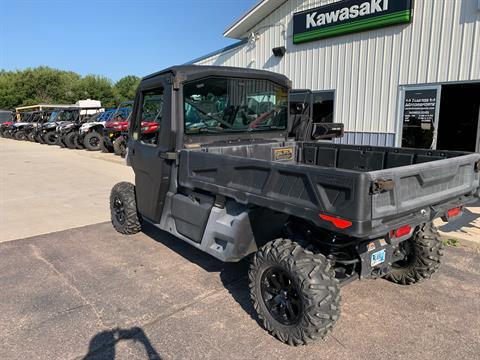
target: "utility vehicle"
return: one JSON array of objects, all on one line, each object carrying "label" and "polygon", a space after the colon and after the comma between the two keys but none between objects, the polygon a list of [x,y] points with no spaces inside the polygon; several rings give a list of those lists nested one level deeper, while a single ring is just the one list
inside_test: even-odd
[{"label": "utility vehicle", "polygon": [[[138,88],[131,120],[127,161],[135,171],[135,185],[125,182],[114,185],[109,198],[113,227],[122,234],[133,234],[140,231],[144,220],[222,261],[231,262],[250,256],[249,285],[253,305],[265,328],[283,342],[293,345],[305,344],[327,335],[340,316],[340,287],[352,280],[383,277],[398,284],[414,284],[430,277],[438,269],[442,255],[442,242],[432,222],[437,217],[452,221],[462,214],[464,206],[479,198],[480,154],[434,150],[345,145],[316,140],[317,124],[312,124],[310,135],[304,139],[289,138],[293,124],[288,98],[291,82],[282,75],[259,70],[202,66],[177,66],[143,78]],[[152,116],[161,128],[152,139],[141,133],[141,121]]]},{"label": "utility vehicle", "polygon": [[55,145],[59,144],[59,137],[57,131],[57,127],[67,122],[71,122],[75,120],[79,113],[79,107],[71,107],[67,108],[56,109],[51,112],[49,119],[41,125],[38,129],[39,134],[42,138],[43,142],[49,145]]},{"label": "utility vehicle", "polygon": [[[56,130],[58,135],[58,144],[62,147],[66,147],[70,149],[84,149],[83,141],[78,141],[79,131],[80,127],[87,123],[95,122],[104,115],[105,112],[99,110],[103,110],[97,107],[96,107],[94,108],[82,108],[75,117],[70,122],[65,122],[58,126]],[[97,111],[96,114],[92,112]]]},{"label": "utility vehicle", "polygon": [[38,141],[36,137],[37,131],[38,126],[40,126],[49,119],[51,112],[51,110],[38,110],[40,111],[35,111],[32,116],[32,117],[27,125],[23,126],[23,129],[22,129],[25,134],[25,139],[34,142]]},{"label": "utility vehicle", "polygon": [[9,110],[0,110],[0,136],[3,137],[3,133],[7,127],[13,124],[13,115],[11,111]]},{"label": "utility vehicle", "polygon": [[117,138],[128,131],[129,123],[133,103],[134,102],[131,101],[120,104],[124,107],[119,107],[113,117],[109,121],[105,122],[103,130],[103,136],[101,146],[102,151],[107,152],[118,152],[118,142],[116,142]]},{"label": "utility vehicle", "polygon": [[103,139],[102,150],[106,152],[113,152],[117,154],[119,150],[118,144],[119,144],[119,138],[123,138],[123,134],[128,133],[129,123],[129,119],[114,119],[106,122],[103,131]]},{"label": "utility vehicle", "polygon": [[[119,135],[113,142],[114,153],[119,156],[124,157],[126,156],[128,147],[128,131],[122,131]],[[150,121],[141,121],[141,132],[146,142],[147,140],[152,139],[156,136],[156,132],[158,131],[160,126],[159,123]]]},{"label": "utility vehicle", "polygon": [[105,115],[95,121],[85,123],[80,127],[78,137],[78,141],[83,143],[85,148],[90,151],[98,151],[102,149],[103,137],[103,131],[106,122],[115,119],[127,119],[131,109],[130,107],[123,107],[123,102],[118,108],[110,111]]},{"label": "utility vehicle", "polygon": [[11,124],[8,129],[9,137],[18,140],[27,140],[27,136],[25,130],[25,128],[31,125],[35,120],[36,116],[35,112],[26,112],[21,114],[20,115],[20,120]]}]

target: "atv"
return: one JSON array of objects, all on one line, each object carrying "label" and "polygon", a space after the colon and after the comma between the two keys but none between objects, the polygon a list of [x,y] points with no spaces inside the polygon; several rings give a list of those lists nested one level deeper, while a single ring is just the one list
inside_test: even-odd
[{"label": "atv", "polygon": [[35,121],[36,117],[36,113],[34,112],[26,112],[21,115],[21,120],[18,122],[12,124],[9,128],[9,136],[17,140],[27,140],[27,136],[25,130],[28,127]]},{"label": "atv", "polygon": [[[103,116],[104,112],[98,112],[94,114],[81,114],[82,110],[86,110],[85,108],[80,110],[78,115],[71,121],[62,124],[57,127],[57,132],[59,140],[59,145],[62,147],[66,147],[70,149],[84,149],[83,143],[78,140],[79,130],[82,125],[86,123],[98,121],[96,120],[100,117]],[[99,110],[101,109],[95,108],[93,110]]]},{"label": "atv", "polygon": [[32,142],[36,142],[37,141],[36,136],[36,130],[39,125],[40,124],[44,123],[49,118],[51,111],[47,110],[42,110],[38,111],[35,111],[29,124],[28,124],[23,127],[23,132],[24,130],[26,140],[28,140]]},{"label": "atv", "polygon": [[[119,151],[119,143],[118,139],[122,137],[128,130],[129,125],[129,121],[122,118],[118,119],[118,118],[106,122],[103,131],[102,147],[102,151],[107,152],[111,152],[113,151],[116,155]],[[122,142],[121,138],[119,142]]]},{"label": "atv", "polygon": [[4,110],[0,110],[0,136],[5,138],[4,133],[8,127],[14,123],[14,120],[13,115],[11,111]]},{"label": "atv", "polygon": [[127,119],[131,110],[131,107],[119,107],[125,105],[131,104],[131,101],[126,103],[122,103],[117,109],[112,109],[106,112],[105,116],[99,118],[95,121],[89,122],[82,125],[79,130],[78,141],[83,143],[85,148],[90,151],[98,151],[103,149],[108,150],[108,144],[104,145],[104,140],[103,131],[107,122],[113,119],[124,121],[123,119]]},{"label": "atv", "polygon": [[[128,131],[124,130],[113,142],[114,154],[122,157],[125,157],[127,152],[128,136]],[[141,121],[141,131],[143,138],[144,136],[145,141],[149,141],[153,139],[156,135],[156,134],[159,129],[159,124],[156,122]]]},{"label": "atv", "polygon": [[67,108],[55,109],[51,114],[48,120],[42,124],[39,128],[39,133],[44,143],[51,145],[55,145],[60,144],[57,129],[58,126],[66,122],[73,121],[78,115],[79,109],[76,107],[71,107]]},{"label": "atv", "polygon": [[[265,329],[281,341],[291,345],[302,345],[325,337],[331,332],[340,316],[340,287],[356,280],[383,278],[400,285],[416,284],[430,278],[438,271],[443,253],[443,242],[432,221],[438,218],[451,222],[462,216],[465,206],[477,202],[480,196],[480,154],[452,151],[347,145],[319,140],[328,128],[321,123],[311,122],[304,138],[290,136],[294,122],[289,106],[290,80],[281,74],[255,69],[188,65],[173,67],[146,77],[140,82],[130,123],[127,159],[135,174],[135,184],[120,182],[112,188],[110,196],[111,222],[119,233],[128,235],[138,233],[145,221],[226,263],[249,259],[248,289],[254,310]],[[142,122],[148,118],[160,125],[153,135],[142,133]],[[326,134],[342,133],[343,127],[339,127]]]}]

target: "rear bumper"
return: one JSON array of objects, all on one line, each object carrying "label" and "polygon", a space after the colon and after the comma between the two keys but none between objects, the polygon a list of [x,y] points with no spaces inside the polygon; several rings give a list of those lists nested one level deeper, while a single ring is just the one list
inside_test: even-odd
[{"label": "rear bumper", "polygon": [[409,225],[415,227],[442,217],[447,213],[447,211],[454,208],[467,206],[479,200],[479,198],[478,193],[461,196],[447,200],[441,203],[417,209],[404,214],[393,217],[387,217],[380,220],[364,221],[356,222],[352,220],[352,226],[346,229],[337,229],[333,224],[327,223],[322,227],[337,233],[341,233],[348,236],[363,239],[374,239],[384,237],[393,229],[397,229],[405,225]]}]

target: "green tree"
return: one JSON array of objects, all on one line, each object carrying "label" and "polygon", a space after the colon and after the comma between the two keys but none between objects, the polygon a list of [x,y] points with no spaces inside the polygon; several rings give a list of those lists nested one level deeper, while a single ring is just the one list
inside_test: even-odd
[{"label": "green tree", "polygon": [[96,75],[89,75],[82,77],[74,72],[55,69],[44,66],[34,68],[28,68],[23,70],[11,71],[0,70],[0,109],[12,109],[19,106],[42,103],[59,104],[71,104],[82,99],[91,99],[100,100],[103,107],[113,107],[126,100],[133,100],[140,79],[135,76],[127,76],[119,80],[113,85],[110,79]]},{"label": "green tree", "polygon": [[107,107],[112,107],[116,105],[116,101],[111,81],[108,78],[96,75],[87,75],[76,82],[73,89],[73,94],[76,99],[93,99],[102,101],[102,106]]},{"label": "green tree", "polygon": [[133,101],[135,96],[136,91],[141,79],[138,77],[133,75],[129,75],[122,78],[115,83],[114,87],[114,91],[117,101],[121,102],[128,101]]}]

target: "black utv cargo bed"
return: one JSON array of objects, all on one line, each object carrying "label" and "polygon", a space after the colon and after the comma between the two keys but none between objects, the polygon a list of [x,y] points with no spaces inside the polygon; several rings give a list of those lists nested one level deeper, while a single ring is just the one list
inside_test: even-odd
[{"label": "black utv cargo bed", "polygon": [[204,147],[196,150],[184,150],[180,151],[179,184],[187,188],[195,188],[232,198],[241,203],[260,206],[286,213],[308,220],[320,227],[357,238],[373,238],[384,235],[393,227],[405,224],[417,225],[444,214],[447,210],[474,200],[479,184],[479,167],[480,155],[460,152],[345,145],[289,141],[268,143]]}]

